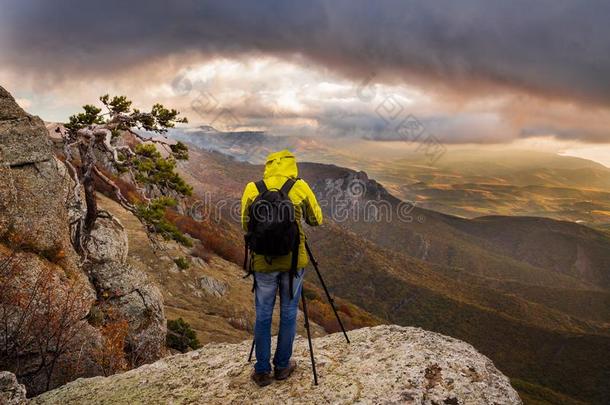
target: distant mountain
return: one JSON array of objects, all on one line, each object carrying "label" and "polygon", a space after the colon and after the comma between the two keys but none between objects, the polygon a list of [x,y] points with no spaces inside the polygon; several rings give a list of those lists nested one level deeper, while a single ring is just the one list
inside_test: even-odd
[{"label": "distant mountain", "polygon": [[[323,227],[308,230],[310,241],[334,294],[389,322],[422,327],[451,335],[471,343],[489,357],[510,376],[576,397],[598,402],[610,395],[605,382],[609,368],[610,348],[610,296],[609,287],[610,239],[607,234],[576,224],[537,218],[490,217],[468,220],[412,206],[401,201],[364,173],[332,165],[301,163],[300,175],[308,181],[324,205],[327,222]],[[181,169],[194,185],[196,193],[210,193],[213,200],[223,198],[229,207],[238,201],[245,183],[260,178],[262,166],[237,161],[227,156],[193,148],[191,152],[191,160]],[[385,201],[392,212],[403,209],[404,220],[367,220],[364,210],[382,210]],[[331,202],[336,195],[361,216],[342,217]],[[233,221],[235,236],[239,234],[239,225]],[[237,236],[233,243],[242,243]]]},{"label": "distant mountain", "polygon": [[304,160],[329,163],[334,162],[344,165],[357,162],[358,158],[350,152],[343,151],[343,145],[337,144],[328,139],[320,137],[306,137],[273,135],[262,131],[242,131],[226,132],[220,131],[208,125],[190,129],[174,129],[167,134],[171,138],[192,144],[204,150],[218,152],[232,157],[237,160],[257,164],[263,163],[266,156],[270,153],[283,149],[288,149],[296,153]]},{"label": "distant mountain", "polygon": [[477,149],[450,148],[434,163],[414,145],[406,150],[403,144],[391,149],[382,143],[343,138],[275,136],[264,132],[251,131],[237,132],[221,132],[208,125],[193,129],[171,131],[170,136],[209,151],[216,151],[246,162],[260,164],[268,153],[286,148],[298,154],[301,160],[344,166],[363,170],[380,181],[396,196],[404,200],[417,202],[417,206],[448,214],[469,218],[486,215],[540,216],[581,223],[601,229],[610,230],[610,168],[585,159],[529,150],[499,149],[484,147]]},{"label": "distant mountain", "polygon": [[432,167],[423,155],[412,154],[403,158],[377,162],[366,167],[367,172],[389,187],[395,195],[403,199],[417,201],[419,206],[450,214],[471,218],[483,215],[513,215],[540,216],[583,223],[601,229],[610,229],[610,169],[600,164],[584,159],[548,153],[508,149],[504,151],[486,150],[457,150],[450,149]]},{"label": "distant mountain", "polygon": [[[610,289],[610,235],[577,224],[540,218],[514,217],[485,217],[472,220],[463,219],[404,204],[403,209],[410,209],[406,218],[399,218],[397,214],[404,203],[390,194],[377,182],[368,178],[364,172],[359,173],[332,166],[317,164],[301,164],[301,175],[310,181],[317,195],[324,201],[331,202],[336,189],[327,187],[329,179],[339,179],[343,198],[349,199],[349,186],[357,185],[366,191],[356,202],[355,208],[351,213],[350,220],[339,222],[343,226],[354,231],[360,236],[389,249],[407,253],[413,257],[433,263],[467,269],[471,272],[493,277],[525,279],[531,284],[561,287],[574,287],[575,278],[581,287]],[[366,217],[366,211],[380,201],[389,203],[391,216],[380,216],[380,220]],[[327,204],[327,214],[334,214],[330,211],[345,201],[337,200],[333,206]],[[530,266],[537,266],[537,271],[533,272]]]}]

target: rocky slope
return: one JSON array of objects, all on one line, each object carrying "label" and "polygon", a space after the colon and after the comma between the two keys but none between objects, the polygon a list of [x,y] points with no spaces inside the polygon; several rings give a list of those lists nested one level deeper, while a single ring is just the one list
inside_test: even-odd
[{"label": "rocky slope", "polygon": [[490,360],[476,351],[472,346],[455,339],[416,328],[392,326],[381,326],[351,331],[352,344],[348,345],[341,334],[328,335],[314,341],[320,384],[313,386],[306,339],[297,339],[295,355],[299,365],[293,377],[262,389],[257,388],[248,378],[252,368],[246,361],[250,341],[238,344],[211,344],[190,353],[170,357],[125,373],[105,378],[99,377],[78,380],[32,399],[31,404],[198,403],[400,403],[429,404],[520,404],[521,400],[504,375],[496,369]]}]

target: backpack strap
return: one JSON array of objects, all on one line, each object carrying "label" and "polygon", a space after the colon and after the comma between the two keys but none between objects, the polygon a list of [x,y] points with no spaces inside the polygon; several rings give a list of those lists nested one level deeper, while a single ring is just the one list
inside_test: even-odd
[{"label": "backpack strap", "polygon": [[248,242],[248,238],[247,234],[245,235],[244,236],[244,247],[245,245],[244,253],[243,270],[247,272],[248,272],[247,276],[248,274],[249,276],[248,260],[249,252]]},{"label": "backpack strap", "polygon": [[254,183],[260,195],[261,194],[262,194],[268,190],[268,189],[264,181],[265,180],[260,180]]},{"label": "backpack strap", "polygon": [[291,257],[291,266],[289,272],[289,282],[290,296],[291,300],[294,299],[294,290],[293,292],[294,279],[296,276],[297,272],[298,260],[299,256],[300,238],[300,232],[297,232],[297,236],[296,236]]},{"label": "backpack strap", "polygon": [[254,292],[256,288],[256,278],[254,274],[252,261],[252,257],[250,255],[251,252],[248,245],[248,237],[246,234],[244,237],[245,241],[245,245],[244,258],[243,268],[246,272],[242,279],[245,279],[252,275],[253,281],[251,292]]},{"label": "backpack strap", "polygon": [[280,190],[283,193],[287,196],[290,191],[296,182],[296,180],[292,178],[288,178],[282,186]]},{"label": "backpack strap", "polygon": [[[253,267],[252,258],[250,254],[252,252],[249,248],[248,233],[244,237],[245,246],[243,267],[246,273],[243,277],[244,279],[250,277],[248,276],[253,276],[252,292],[254,292],[256,288],[256,278],[254,274]],[[267,191],[268,189],[263,179],[254,183],[260,195]],[[250,221],[248,225],[250,228]]]},{"label": "backpack strap", "polygon": [[[291,266],[289,272],[289,282],[290,296],[292,300],[294,296],[293,286],[297,268],[298,264],[299,249],[300,243],[300,233],[301,232],[297,231],[297,236],[295,240],[291,256]],[[288,194],[296,182],[296,180],[292,178],[288,178],[282,186],[280,190],[284,195],[288,196]]]}]

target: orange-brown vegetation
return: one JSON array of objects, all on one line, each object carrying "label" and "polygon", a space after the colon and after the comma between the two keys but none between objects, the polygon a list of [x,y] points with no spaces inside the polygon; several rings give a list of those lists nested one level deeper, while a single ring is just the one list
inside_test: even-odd
[{"label": "orange-brown vegetation", "polygon": [[191,252],[193,256],[201,258],[201,259],[205,261],[203,262],[210,263],[212,258],[212,253],[206,248],[201,244],[196,245]]},{"label": "orange-brown vegetation", "polygon": [[[166,210],[166,219],[177,226],[181,232],[187,234],[201,242],[204,248],[215,253],[219,256],[227,260],[239,264],[243,259],[243,250],[228,237],[228,225],[224,230],[221,222],[217,223],[212,220],[197,221],[189,216],[181,214],[173,210]],[[202,254],[202,249],[198,251]]]},{"label": "orange-brown vegetation", "polygon": [[[324,328],[326,332],[333,333],[341,331],[340,326],[332,309],[323,292],[310,283],[306,283],[304,292],[307,300],[307,306],[309,317],[315,322]],[[350,330],[365,327],[378,325],[382,323],[379,319],[374,318],[373,316],[357,307],[341,299],[334,298],[336,308],[346,330]]]},{"label": "orange-brown vegetation", "polygon": [[[103,169],[99,169],[106,177],[110,179],[117,185],[120,190],[122,195],[131,203],[134,204],[142,202],[142,199],[135,185],[131,182],[125,180]],[[115,191],[107,182],[103,181],[96,177],[94,181],[95,189],[110,198],[115,199]]]},{"label": "orange-brown vegetation", "polygon": [[94,350],[94,360],[100,367],[105,376],[111,375],[123,371],[127,370],[129,366],[124,349],[128,332],[129,325],[127,321],[111,312],[107,313],[108,319],[105,324],[101,327],[102,343],[99,347]]},{"label": "orange-brown vegetation", "polygon": [[81,321],[89,306],[89,297],[81,280],[77,278],[68,278],[61,268],[34,253],[8,249],[0,244],[0,324],[2,332],[0,339],[0,369],[13,371],[21,380],[31,381],[36,380],[48,389],[53,385],[69,380],[74,369],[79,368],[78,359],[67,359],[73,355],[75,346],[87,344],[82,339],[83,327],[87,324]]}]

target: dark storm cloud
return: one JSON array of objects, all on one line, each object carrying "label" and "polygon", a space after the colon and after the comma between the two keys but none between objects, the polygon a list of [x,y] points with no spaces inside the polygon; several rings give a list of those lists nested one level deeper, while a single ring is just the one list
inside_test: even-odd
[{"label": "dark storm cloud", "polygon": [[497,1],[489,0],[329,1],[139,1],[3,0],[0,15],[0,68],[56,75],[84,74],[111,75],[123,68],[170,54],[194,51],[207,55],[244,53],[250,51],[284,55],[298,53],[315,62],[354,77],[363,77],[375,72],[381,80],[426,80],[456,87],[464,91],[475,91],[483,83],[501,84],[544,95],[577,98],[610,104],[610,2],[599,0],[530,0]]}]

